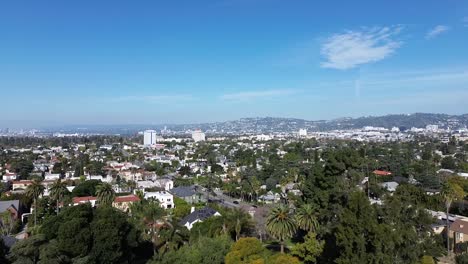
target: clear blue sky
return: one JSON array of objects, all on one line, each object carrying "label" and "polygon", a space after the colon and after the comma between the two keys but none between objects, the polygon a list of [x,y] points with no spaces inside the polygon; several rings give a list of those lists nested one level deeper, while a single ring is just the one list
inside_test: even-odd
[{"label": "clear blue sky", "polygon": [[242,117],[265,116],[296,117],[314,120],[350,116],[421,112],[468,113],[468,1],[410,1],[406,0],[380,1],[312,1],[250,0],[192,1],[25,1],[0,1],[0,87],[2,106],[0,114],[0,127],[26,127],[67,124],[187,123],[230,120]]}]

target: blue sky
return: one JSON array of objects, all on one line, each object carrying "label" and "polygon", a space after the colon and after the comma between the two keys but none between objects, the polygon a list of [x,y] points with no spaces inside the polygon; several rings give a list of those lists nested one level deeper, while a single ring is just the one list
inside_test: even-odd
[{"label": "blue sky", "polygon": [[349,116],[378,115],[392,113],[435,112],[456,114],[468,112],[468,1],[374,1],[316,1],[246,0],[192,1],[18,1],[0,2],[0,89],[2,100],[0,127],[27,127],[68,124],[94,124],[189,123],[231,120],[243,117],[266,116],[293,117],[315,120]]}]

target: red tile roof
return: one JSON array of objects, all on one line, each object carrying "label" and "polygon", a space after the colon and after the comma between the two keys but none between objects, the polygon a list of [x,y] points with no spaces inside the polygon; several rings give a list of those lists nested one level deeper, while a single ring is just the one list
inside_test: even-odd
[{"label": "red tile roof", "polygon": [[85,202],[96,200],[97,198],[93,196],[87,196],[85,197],[73,197],[73,204]]},{"label": "red tile roof", "polygon": [[133,202],[140,201],[139,197],[135,195],[129,195],[125,196],[119,196],[115,198],[114,202],[118,203],[121,202]]},{"label": "red tile roof", "polygon": [[374,170],[373,173],[380,176],[387,176],[392,174],[391,172],[380,170]]},{"label": "red tile roof", "polygon": [[468,222],[458,219],[457,218],[450,226],[450,230],[451,230],[458,233],[468,234]]},{"label": "red tile roof", "polygon": [[32,184],[33,181],[29,180],[22,180],[20,181],[14,181],[11,183],[16,184]]}]

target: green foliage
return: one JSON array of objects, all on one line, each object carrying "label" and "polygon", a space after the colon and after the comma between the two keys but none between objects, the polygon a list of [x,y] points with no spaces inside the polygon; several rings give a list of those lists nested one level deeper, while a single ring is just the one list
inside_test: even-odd
[{"label": "green foliage", "polygon": [[43,246],[47,244],[47,241],[44,235],[38,235],[17,242],[10,250],[9,258],[12,264],[30,264],[28,263],[34,264],[38,262],[40,257],[40,251]]},{"label": "green foliage", "polygon": [[468,253],[464,253],[459,255],[458,254],[455,258],[456,262],[456,264],[468,264]]},{"label": "green foliage", "polygon": [[138,240],[139,234],[132,224],[128,222],[127,216],[123,213],[111,207],[101,207],[94,209],[88,204],[84,204],[77,206],[66,208],[57,215],[46,219],[40,229],[38,235],[34,235],[30,238],[22,241],[31,241],[30,243],[20,244],[19,248],[11,253],[13,260],[20,260],[29,259],[35,261],[40,259],[46,263],[68,263],[64,260],[72,259],[84,263],[131,263],[134,258],[134,251],[138,246]]},{"label": "green foliage", "polygon": [[[339,223],[333,231],[335,243],[333,247],[337,249],[338,256],[334,261],[339,264],[352,263],[417,263],[423,255],[430,255],[436,257],[442,256],[443,250],[441,246],[431,235],[431,226],[433,219],[421,207],[407,202],[407,198],[396,195],[390,197],[384,201],[385,207],[371,206],[365,195],[361,192],[353,192],[339,219]],[[418,241],[417,245],[413,241]]]},{"label": "green foliage", "polygon": [[[226,256],[225,261],[226,264],[236,264],[251,263],[255,263],[255,261],[264,260],[268,255],[267,251],[259,240],[251,237],[241,238],[237,242],[233,244],[229,252]],[[256,263],[261,263],[260,261]]]},{"label": "green foliage", "polygon": [[267,263],[270,264],[301,264],[301,261],[296,257],[286,254],[275,254],[267,259]]},{"label": "green foliage", "polygon": [[100,205],[105,206],[111,206],[114,201],[115,197],[115,192],[111,184],[109,183],[101,183],[96,187],[96,191],[97,201]]},{"label": "green foliage", "polygon": [[174,217],[177,219],[181,219],[182,218],[190,213],[191,207],[186,201],[178,197],[174,197],[174,201],[175,207],[173,210]]},{"label": "green foliage", "polygon": [[303,243],[296,244],[292,249],[292,255],[298,256],[298,257],[304,261],[304,263],[315,263],[317,262],[317,258],[322,252],[324,248],[324,241],[318,241],[316,238],[316,234],[311,232],[309,232],[305,237]]},{"label": "green foliage", "polygon": [[457,168],[456,162],[454,158],[450,156],[446,156],[448,157],[444,157],[441,161],[441,167],[445,169],[449,169],[454,170]]},{"label": "green foliage", "polygon": [[220,264],[224,263],[224,257],[229,251],[232,245],[232,241],[229,237],[225,236],[219,236],[213,238],[201,237],[196,241],[190,245],[186,245],[182,247],[177,251],[172,251],[164,255],[162,259],[158,261],[154,260],[152,264],[160,263],[163,264],[170,264],[177,263],[194,264],[205,263]]},{"label": "green foliage", "polygon": [[294,218],[290,213],[288,208],[284,206],[280,206],[272,209],[266,220],[266,228],[269,233],[276,239],[280,241],[281,245],[281,252],[284,253],[284,241],[289,238],[293,236],[297,230],[297,226]]},{"label": "green foliage", "polygon": [[316,231],[318,227],[318,223],[315,215],[315,211],[312,205],[308,204],[303,204],[296,212],[296,222],[299,228],[303,230],[308,232],[312,231]]},{"label": "green foliage", "polygon": [[90,227],[93,232],[93,246],[90,251],[90,256],[94,259],[96,263],[108,264],[122,262],[130,262],[133,256],[132,257],[131,249],[137,247],[137,238],[138,236],[136,230],[127,222],[125,214],[110,207],[100,207],[96,209],[94,218],[90,225]]},{"label": "green foliage", "polygon": [[96,195],[96,187],[102,182],[98,180],[86,180],[79,184],[73,189],[72,194],[73,197],[77,197],[94,196]]}]

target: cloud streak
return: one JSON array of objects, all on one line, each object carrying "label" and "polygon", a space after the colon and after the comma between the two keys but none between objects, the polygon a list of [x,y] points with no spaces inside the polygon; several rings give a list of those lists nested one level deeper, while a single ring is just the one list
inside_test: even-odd
[{"label": "cloud streak", "polygon": [[468,27],[468,16],[464,17],[462,20],[462,24],[463,22],[464,27]]},{"label": "cloud streak", "polygon": [[369,29],[365,29],[360,31],[347,31],[344,33],[335,34],[325,40],[321,49],[321,54],[325,60],[321,63],[321,67],[342,70],[351,69],[360,65],[379,61],[384,59],[392,54],[401,46],[402,42],[395,39],[402,29],[401,25],[396,27],[377,27]]},{"label": "cloud streak", "polygon": [[220,97],[220,99],[227,101],[248,101],[252,100],[261,99],[271,98],[283,96],[290,95],[297,93],[297,91],[296,90],[288,89],[279,89],[277,90],[270,90],[254,91],[250,91],[235,93],[225,94]]},{"label": "cloud streak", "polygon": [[426,39],[432,39],[449,30],[450,28],[450,27],[443,25],[438,25],[436,26],[427,32],[426,37]]},{"label": "cloud streak", "polygon": [[156,103],[165,103],[170,102],[185,101],[194,100],[193,96],[185,94],[181,94],[179,95],[153,95],[131,96],[125,96],[113,98],[112,99],[113,102],[137,102]]}]

